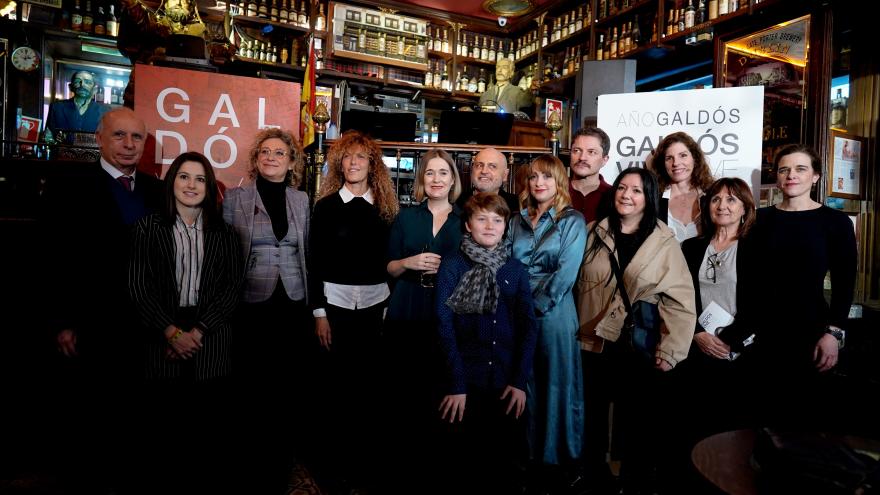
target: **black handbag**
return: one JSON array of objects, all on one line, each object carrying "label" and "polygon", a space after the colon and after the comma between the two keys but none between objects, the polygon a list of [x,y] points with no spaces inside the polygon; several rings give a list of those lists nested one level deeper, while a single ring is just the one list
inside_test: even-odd
[{"label": "black handbag", "polygon": [[652,365],[654,364],[656,348],[659,342],[661,321],[657,305],[652,303],[640,300],[632,304],[624,286],[621,270],[613,253],[609,252],[609,258],[612,270],[617,280],[617,286],[622,298],[627,313],[619,340],[628,344],[633,351]]}]

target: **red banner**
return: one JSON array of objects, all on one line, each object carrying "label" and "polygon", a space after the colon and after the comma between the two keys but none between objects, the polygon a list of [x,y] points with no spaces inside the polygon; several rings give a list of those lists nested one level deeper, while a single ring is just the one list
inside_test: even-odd
[{"label": "red banner", "polygon": [[186,151],[199,151],[209,158],[220,181],[228,187],[235,187],[247,180],[248,154],[256,134],[263,128],[276,127],[291,131],[295,136],[299,135],[301,84],[282,81],[234,76],[182,69],[142,65],[135,66],[135,112],[145,121],[149,137],[141,163],[142,168],[153,172],[164,171],[179,154]]}]

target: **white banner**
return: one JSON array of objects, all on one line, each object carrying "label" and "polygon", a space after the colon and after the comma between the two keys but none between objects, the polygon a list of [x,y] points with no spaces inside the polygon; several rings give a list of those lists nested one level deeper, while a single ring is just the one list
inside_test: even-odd
[{"label": "white banner", "polygon": [[[763,86],[600,95],[598,102],[598,124],[611,138],[610,160],[602,170],[603,176],[610,184],[623,169],[635,166],[644,167],[646,158],[666,135],[680,131],[686,132],[697,141],[706,155],[713,177],[738,177],[750,184],[757,202],[760,185],[760,171],[762,160]],[[662,157],[658,164],[663,165]]]}]

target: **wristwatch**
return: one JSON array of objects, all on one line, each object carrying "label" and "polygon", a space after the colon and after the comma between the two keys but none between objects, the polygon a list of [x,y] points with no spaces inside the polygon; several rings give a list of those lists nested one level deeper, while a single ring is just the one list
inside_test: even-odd
[{"label": "wristwatch", "polygon": [[838,342],[838,349],[843,349],[845,342],[845,331],[841,329],[834,327],[829,326],[825,328],[825,333],[833,336]]}]

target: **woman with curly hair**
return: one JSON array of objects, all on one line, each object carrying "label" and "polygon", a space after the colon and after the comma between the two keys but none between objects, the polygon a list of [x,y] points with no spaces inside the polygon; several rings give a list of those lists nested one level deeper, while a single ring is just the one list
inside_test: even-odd
[{"label": "woman with curly hair", "polygon": [[328,171],[322,182],[313,211],[309,271],[312,287],[310,302],[316,319],[316,333],[329,358],[329,381],[326,385],[330,441],[327,445],[340,472],[336,474],[349,484],[364,486],[365,476],[375,472],[369,461],[377,457],[370,449],[379,443],[371,435],[376,432],[377,414],[374,397],[377,392],[381,327],[389,291],[386,253],[391,225],[399,209],[393,185],[382,159],[382,150],[373,140],[356,131],[350,131],[343,134],[331,147],[328,154]]},{"label": "woman with curly hair", "polygon": [[[303,153],[299,141],[291,132],[271,127],[258,132],[249,152],[249,176],[252,182],[227,191],[224,200],[224,218],[238,233],[240,251],[247,262],[238,325],[236,371],[246,402],[262,406],[253,409],[261,411],[259,421],[252,422],[258,428],[249,436],[262,447],[248,450],[260,455],[249,455],[254,475],[249,477],[264,485],[253,489],[255,493],[279,492],[285,487],[292,464],[293,448],[302,445],[297,433],[305,418],[294,417],[283,407],[287,393],[303,394],[310,346],[315,346],[307,304],[306,243],[309,232],[309,202],[307,194],[297,189],[303,177]],[[290,412],[301,413],[304,408],[296,408]]]},{"label": "woman with curly hair", "polygon": [[654,154],[654,166],[662,196],[659,207],[659,219],[665,222],[673,231],[679,243],[700,234],[700,199],[713,180],[705,155],[696,141],[685,132],[676,132],[666,136],[657,147]]}]

